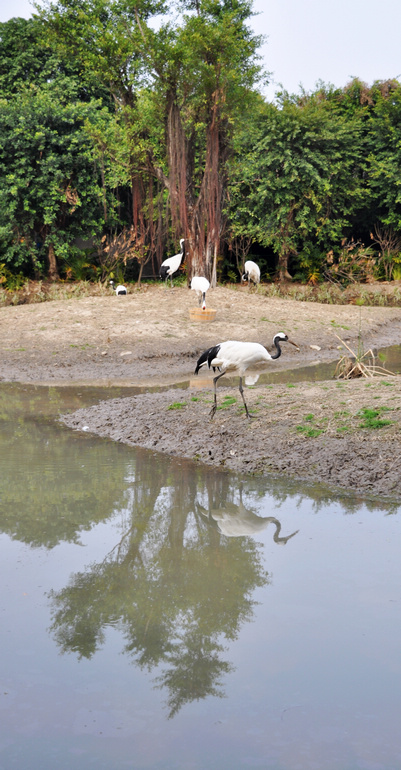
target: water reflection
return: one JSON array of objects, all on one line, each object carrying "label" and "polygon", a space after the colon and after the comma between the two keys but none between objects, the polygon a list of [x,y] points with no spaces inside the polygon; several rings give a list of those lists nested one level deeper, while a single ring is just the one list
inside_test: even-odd
[{"label": "water reflection", "polygon": [[[64,541],[75,543],[79,542],[79,532],[91,529],[95,523],[106,520],[114,509],[121,505],[124,494],[124,465],[116,463],[111,474],[108,465],[108,453],[101,444],[91,446],[90,463],[87,456],[87,441],[60,427],[48,416],[38,417],[45,395],[41,389],[20,390],[18,396],[12,399],[12,415],[8,389],[0,388],[1,456],[0,493],[1,508],[0,519],[1,531],[13,538],[36,547],[52,548]],[[63,401],[56,389],[49,389],[49,412],[58,412]],[[98,472],[93,472],[94,464]]]},{"label": "water reflection", "polygon": [[[35,766],[120,769],[128,765],[143,768],[189,767],[197,750],[200,766],[208,767],[212,751],[219,767],[266,766],[294,770],[305,750],[310,752],[305,768],[326,766],[329,744],[346,757],[329,766],[363,768],[365,762],[353,761],[353,732],[360,730],[360,745],[381,763],[370,729],[377,716],[375,737],[390,724],[385,742],[394,757],[399,746],[392,720],[399,713],[399,616],[397,609],[399,578],[398,516],[378,516],[378,503],[343,492],[334,499],[332,490],[283,478],[244,477],[177,461],[64,429],[53,418],[59,412],[103,399],[107,392],[0,387],[0,524],[2,555],[2,625],[0,632],[5,670],[3,702],[1,741],[9,741],[2,767],[32,766],[32,747],[36,740]],[[98,708],[110,735],[100,735],[91,714]],[[149,761],[149,750],[161,745],[160,755]],[[383,502],[385,513],[396,513],[397,507]],[[25,735],[28,714],[34,740]],[[397,765],[384,759],[380,765],[389,769]],[[126,744],[115,729],[125,728]],[[50,757],[47,765],[43,762],[44,745]]]},{"label": "water reflection", "polygon": [[227,537],[251,536],[263,531],[267,528],[269,524],[273,524],[275,528],[272,540],[279,545],[284,545],[293,537],[297,534],[299,529],[286,537],[280,536],[281,524],[277,518],[272,516],[266,517],[262,517],[258,515],[249,507],[245,507],[242,497],[243,485],[241,484],[239,490],[239,502],[235,503],[230,501],[222,501],[218,508],[213,508],[208,511],[197,502],[197,510],[204,518],[217,527],[219,533]]},{"label": "water reflection", "polygon": [[139,453],[135,465],[134,480],[124,512],[124,527],[119,541],[115,543],[101,563],[93,563],[83,572],[74,573],[65,589],[50,592],[52,618],[51,633],[62,651],[89,658],[103,645],[106,627],[118,627],[124,639],[124,651],[136,665],[149,671],[160,668],[154,684],[159,688],[167,689],[168,716],[173,717],[185,703],[213,695],[224,697],[223,676],[232,670],[224,642],[236,639],[243,624],[252,620],[255,588],[269,584],[269,575],[262,565],[261,548],[251,539],[226,539],[214,528],[204,527],[203,516],[198,514],[197,496],[217,498],[230,510],[233,492],[224,475],[209,478],[205,488],[190,466],[170,465],[167,487],[164,463],[150,464],[146,453]]}]

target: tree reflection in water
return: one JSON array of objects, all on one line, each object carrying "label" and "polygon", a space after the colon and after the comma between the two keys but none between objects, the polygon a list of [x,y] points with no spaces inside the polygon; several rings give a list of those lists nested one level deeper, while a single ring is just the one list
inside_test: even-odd
[{"label": "tree reflection in water", "polygon": [[252,598],[255,589],[268,584],[271,580],[262,565],[260,545],[250,538],[226,538],[205,520],[204,510],[244,508],[241,495],[239,504],[233,503],[238,491],[232,488],[232,477],[214,472],[201,472],[192,465],[158,461],[150,464],[148,453],[137,452],[129,506],[125,509],[123,534],[102,563],[91,564],[84,573],[76,573],[64,589],[50,594],[52,605],[52,632],[62,652],[74,652],[80,657],[90,658],[103,645],[105,630],[109,625],[120,629],[125,640],[124,652],[141,668],[150,671],[157,666],[164,666],[154,683],[157,688],[167,688],[169,717],[173,717],[185,703],[211,696],[224,697],[223,676],[233,669],[225,657],[224,640],[235,640],[243,624],[252,619],[255,602]]}]

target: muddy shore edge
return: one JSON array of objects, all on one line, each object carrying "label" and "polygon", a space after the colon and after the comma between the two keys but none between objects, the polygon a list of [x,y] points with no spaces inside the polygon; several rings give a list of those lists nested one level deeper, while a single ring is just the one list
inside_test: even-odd
[{"label": "muddy shore edge", "polygon": [[[238,388],[221,388],[218,392],[219,407],[213,420],[209,419],[213,393],[211,389],[177,389],[109,400],[61,417],[62,423],[73,429],[92,433],[112,440],[244,474],[282,474],[291,479],[324,484],[356,494],[391,500],[401,499],[401,401],[400,396],[401,376],[373,381],[319,382],[255,387],[246,391],[247,404],[258,419],[246,420]],[[373,412],[379,427],[373,427],[365,417]]]},{"label": "muddy shore edge", "polygon": [[[289,371],[314,363],[331,361],[340,357],[338,335],[355,350],[361,333],[365,349],[401,343],[401,308],[345,305],[337,306],[283,299],[275,299],[234,288],[218,287],[210,293],[210,304],[217,309],[216,320],[209,324],[191,323],[189,310],[195,305],[193,293],[182,287],[169,292],[160,287],[133,293],[121,300],[112,295],[0,308],[0,381],[41,385],[162,386],[163,390],[124,398],[112,399],[62,417],[64,425],[118,441],[240,473],[263,474],[284,474],[289,478],[321,483],[358,494],[393,500],[401,500],[400,376],[342,382],[330,381],[275,384],[261,384],[246,389],[246,399],[258,420],[246,421],[236,379],[218,382],[219,409],[211,421],[212,381],[193,384],[193,372],[199,352],[224,339],[238,339],[262,342],[269,347],[274,333],[282,329],[299,344],[300,352],[286,349],[270,371]],[[373,427],[365,418],[369,411],[386,424]],[[190,380],[190,388],[182,389],[176,384]]]}]

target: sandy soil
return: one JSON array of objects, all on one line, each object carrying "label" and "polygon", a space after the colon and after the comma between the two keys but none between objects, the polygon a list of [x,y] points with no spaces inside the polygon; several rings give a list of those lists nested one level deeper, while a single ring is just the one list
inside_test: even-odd
[{"label": "sandy soil", "polygon": [[[284,344],[282,357],[265,368],[270,372],[297,368],[308,364],[338,359],[344,352],[335,333],[355,350],[360,332],[365,349],[399,343],[401,336],[401,308],[336,306],[269,298],[242,287],[210,290],[207,305],[216,309],[216,321],[204,323],[189,320],[189,309],[197,306],[194,294],[185,288],[166,289],[159,285],[118,298],[113,295],[0,308],[0,380],[50,384],[83,384],[156,386],[190,382],[189,389],[171,389],[125,398],[114,399],[64,417],[64,422],[74,428],[90,430],[113,439],[247,473],[284,473],[291,477],[323,482],[369,495],[400,498],[401,480],[398,468],[401,445],[400,377],[383,377],[372,380],[334,381],[275,385],[260,383],[246,390],[247,403],[259,419],[246,420],[236,380],[218,382],[219,409],[212,421],[209,417],[212,395],[211,373],[193,377],[196,361],[202,350],[228,338],[261,342],[270,348],[274,333],[283,329],[299,346],[301,351]],[[364,409],[375,410],[390,423],[380,428],[368,428],[360,410]]]}]

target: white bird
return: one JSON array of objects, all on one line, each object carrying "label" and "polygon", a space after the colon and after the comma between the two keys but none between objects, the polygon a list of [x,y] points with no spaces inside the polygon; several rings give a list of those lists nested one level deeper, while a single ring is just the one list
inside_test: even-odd
[{"label": "white bird", "polygon": [[260,281],[260,270],[257,264],[250,260],[245,262],[244,268],[245,272],[243,274],[241,279],[243,282],[248,281],[248,287],[252,283],[256,286]]},{"label": "white bird", "polygon": [[206,293],[209,289],[210,285],[209,281],[204,277],[194,276],[191,281],[191,290],[194,290],[199,296],[199,305],[202,305],[202,310],[206,309],[206,300],[205,302]]},{"label": "white bird", "polygon": [[167,279],[170,275],[171,282],[171,286],[173,286],[173,274],[178,271],[185,253],[184,244],[185,240],[181,238],[180,243],[181,252],[168,258],[161,263],[159,274],[161,279],[165,281],[167,287]]},{"label": "white bird", "polygon": [[210,413],[212,419],[217,409],[217,395],[216,386],[219,379],[229,371],[238,371],[239,377],[239,388],[245,408],[247,418],[255,417],[249,413],[243,392],[242,380],[245,372],[249,367],[278,359],[282,353],[280,343],[288,341],[299,350],[298,346],[290,340],[284,332],[278,332],[273,339],[273,343],[276,349],[275,353],[271,355],[263,345],[254,342],[226,341],[208,349],[199,357],[194,374],[199,372],[200,368],[206,365],[214,371],[218,369],[220,374],[213,378],[214,388],[214,403]]},{"label": "white bird", "polygon": [[120,284],[115,287],[113,279],[109,281],[110,286],[115,292],[117,296],[126,295],[127,295],[127,290],[125,286]]}]

